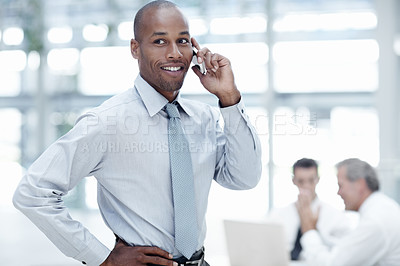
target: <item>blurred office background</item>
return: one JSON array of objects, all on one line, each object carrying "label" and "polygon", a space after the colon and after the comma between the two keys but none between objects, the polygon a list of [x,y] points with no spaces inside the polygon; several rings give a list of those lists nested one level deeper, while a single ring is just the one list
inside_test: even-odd
[{"label": "blurred office background", "polygon": [[[334,164],[347,157],[358,157],[378,168],[383,192],[400,202],[400,79],[400,1],[393,0],[176,0],[189,19],[192,34],[201,44],[230,58],[235,72],[236,81],[263,145],[263,177],[258,187],[249,191],[230,191],[214,185],[211,191],[208,218],[207,255],[211,263],[218,265],[218,258],[226,256],[223,234],[222,219],[250,219],[265,216],[270,208],[286,205],[297,197],[296,189],[291,185],[291,165],[300,157],[310,157],[319,161],[321,180],[317,188],[320,198],[340,208],[344,205],[338,196]],[[133,35],[132,22],[136,10],[149,1],[117,0],[0,0],[0,214],[0,259],[2,265],[80,265],[73,260],[65,258],[28,220],[13,208],[11,200],[15,188],[24,172],[46,147],[71,128],[79,114],[112,96],[131,87],[138,72],[137,62],[130,55],[129,42]],[[96,204],[96,183],[94,177],[87,177],[64,200],[74,216],[78,218],[109,246],[113,246],[113,236],[102,223]],[[217,99],[202,89],[193,72],[188,74],[182,93],[187,97],[217,105]]]}]

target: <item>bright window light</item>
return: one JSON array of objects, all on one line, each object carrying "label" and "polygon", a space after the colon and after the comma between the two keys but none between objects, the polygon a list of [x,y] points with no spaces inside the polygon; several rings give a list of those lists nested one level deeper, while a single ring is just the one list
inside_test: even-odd
[{"label": "bright window light", "polygon": [[98,209],[97,196],[97,183],[96,179],[92,176],[85,179],[85,200],[87,207],[89,207],[91,209]]},{"label": "bright window light", "polygon": [[71,41],[73,36],[72,28],[68,26],[64,26],[66,27],[54,27],[49,30],[47,36],[49,41],[53,43],[67,43]]},{"label": "bright window light", "polygon": [[208,32],[208,28],[206,24],[204,19],[200,19],[190,19],[189,22],[190,32],[192,36],[199,36],[204,35]]},{"label": "bright window light", "polygon": [[7,51],[0,51],[0,71],[4,70],[9,71],[21,71],[25,69],[26,65],[26,54],[24,51],[20,50],[9,50]]},{"label": "bright window light", "polygon": [[[21,76],[20,72],[12,71],[1,69],[0,70],[1,74],[0,83],[0,96],[18,96],[21,91]],[[0,61],[1,63],[1,58]]]},{"label": "bright window light", "polygon": [[[234,43],[212,44],[205,44],[201,47],[207,47],[214,53],[218,53],[226,57],[230,60],[235,76],[235,82],[242,92],[261,92],[266,91],[268,79],[267,73],[268,51],[268,47],[266,43],[262,42],[247,42],[245,43]],[[182,93],[207,93],[207,92],[200,83],[198,78],[190,68],[186,77],[183,87]],[[243,51],[239,53],[238,51]]]},{"label": "bright window light", "polygon": [[394,41],[393,43],[393,47],[394,51],[396,54],[396,55],[400,56],[400,35],[396,36]]},{"label": "bright window light", "polygon": [[6,45],[20,45],[23,41],[24,37],[24,33],[22,29],[18,27],[11,27],[6,29],[5,28],[3,35],[3,40]]},{"label": "bright window light", "polygon": [[[0,131],[0,171],[5,178],[1,178],[0,195],[0,209],[4,210],[7,206],[11,209],[13,206],[10,200],[23,174],[23,168],[16,162],[20,161],[21,155],[20,143],[21,141],[21,136],[22,116],[20,110],[13,108],[2,108],[0,111],[0,124],[4,125]],[[3,75],[0,79],[0,83],[2,83]],[[0,95],[3,89],[0,85],[1,88]]]},{"label": "bright window light", "polygon": [[375,91],[378,86],[378,74],[377,63],[379,56],[379,48],[376,40],[344,40],[342,41],[322,41],[300,42],[279,42],[274,47],[273,54],[275,66],[274,79],[275,89],[280,92],[316,92],[320,91],[324,92],[341,91]]},{"label": "bright window light", "polygon": [[352,29],[358,30],[369,29],[373,29],[377,27],[378,20],[376,14],[372,12],[360,12],[350,16],[347,21]]},{"label": "bright window light", "polygon": [[215,18],[211,20],[210,27],[210,33],[218,35],[232,35],[248,33],[254,33],[265,32],[267,28],[267,19],[263,16],[253,16],[251,17],[241,17],[219,18]]},{"label": "bright window light", "polygon": [[84,33],[82,33],[85,40],[91,42],[101,42],[105,40],[106,40],[108,33],[108,26],[104,24],[94,25],[95,24],[90,24],[85,26],[84,25],[83,32]]},{"label": "bright window light", "polygon": [[312,14],[289,14],[279,19],[275,22],[273,27],[275,31],[281,32],[300,31],[311,31],[324,30],[328,31],[337,30],[364,30],[377,28],[377,16],[372,12],[342,12],[340,13]]},{"label": "bright window light", "polygon": [[[2,178],[1,182],[0,191],[0,208],[2,211],[7,210],[11,210],[15,209],[12,203],[11,199],[18,185],[20,180],[24,173],[24,169],[16,161],[20,161],[20,150],[17,145],[12,145],[8,144],[0,143],[0,156],[3,160],[0,161],[0,170],[3,176],[8,178]],[[14,133],[19,132],[18,129],[13,128]],[[2,213],[8,213],[7,211]],[[9,124],[6,125],[9,126]]]},{"label": "bright window light", "polygon": [[0,40],[1,42],[2,35],[2,31],[0,29]]},{"label": "bright window light", "polygon": [[118,35],[121,40],[129,40],[133,38],[133,22],[129,21],[125,22],[121,22],[118,27]]},{"label": "bright window light", "polygon": [[378,166],[380,157],[379,146],[379,118],[376,110],[372,108],[354,108],[336,107],[331,112],[332,144],[335,149],[327,149],[334,152],[337,161],[347,158],[359,158],[368,162],[374,167]]},{"label": "bright window light", "polygon": [[125,47],[94,47],[84,48],[81,52],[80,60],[81,66],[79,85],[79,88],[82,93],[90,95],[106,95],[113,94],[127,90],[129,88],[133,87],[134,81],[139,72],[137,61],[132,58],[129,47],[123,46]]},{"label": "bright window light", "polygon": [[1,75],[0,80],[0,96],[17,96],[21,91],[21,72],[25,69],[26,65],[26,61],[27,61],[25,52],[21,50],[10,50],[6,51],[0,51],[0,71]]},{"label": "bright window light", "polygon": [[40,65],[40,54],[36,51],[31,51],[28,55],[28,65],[29,69],[33,70],[34,71],[38,69]]},{"label": "bright window light", "polygon": [[10,108],[0,109],[0,118],[1,124],[6,125],[8,126],[2,128],[0,132],[0,138],[3,142],[18,145],[21,139],[21,133],[20,129],[21,125],[21,114],[18,109]]},{"label": "bright window light", "polygon": [[305,41],[283,42],[278,42],[274,47],[273,52],[274,62],[280,63],[309,62],[321,63],[324,62],[354,62],[375,63],[379,58],[379,46],[376,40],[337,40],[333,41]]},{"label": "bright window light", "polygon": [[70,75],[76,74],[77,70],[77,64],[79,61],[79,50],[75,48],[67,48],[63,49],[52,49],[48,54],[47,58],[47,62],[51,70],[55,72],[58,72],[59,74]]}]

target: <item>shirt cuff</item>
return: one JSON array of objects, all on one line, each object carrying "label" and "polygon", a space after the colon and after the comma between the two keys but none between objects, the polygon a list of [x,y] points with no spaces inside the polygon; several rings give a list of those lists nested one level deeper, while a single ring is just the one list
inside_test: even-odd
[{"label": "shirt cuff", "polygon": [[111,251],[108,248],[95,238],[92,238],[89,242],[87,246],[84,250],[74,257],[74,259],[75,259],[82,262],[83,264],[91,266],[98,266],[106,260],[109,255]]},{"label": "shirt cuff", "polygon": [[[231,106],[225,107],[220,107],[220,109],[223,119],[224,117],[225,125],[229,127],[237,125],[241,119],[241,116],[248,124],[249,119],[248,116],[245,111],[245,107],[244,104],[241,99],[237,104]],[[241,114],[239,115],[236,114]]]},{"label": "shirt cuff", "polygon": [[300,240],[303,247],[305,249],[309,246],[319,245],[323,245],[322,239],[321,238],[317,230],[310,230],[303,234]]}]

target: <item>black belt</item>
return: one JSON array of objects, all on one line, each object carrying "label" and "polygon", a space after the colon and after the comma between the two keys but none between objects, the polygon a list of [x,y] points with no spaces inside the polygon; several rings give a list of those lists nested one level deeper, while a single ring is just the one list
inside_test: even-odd
[{"label": "black belt", "polygon": [[173,260],[178,263],[179,266],[183,266],[187,265],[192,266],[200,266],[203,264],[204,258],[204,247],[201,248],[201,249],[194,253],[190,259],[189,261],[186,257],[183,257],[183,256],[176,259]]},{"label": "black belt", "polygon": [[[202,265],[204,261],[204,247],[201,248],[201,249],[195,252],[189,260],[186,257],[182,256],[172,260],[178,263],[178,266],[202,266]],[[115,234],[116,238],[116,242],[121,241],[126,245],[129,246],[125,241]],[[153,264],[152,264],[148,264],[148,266],[158,266]]]},{"label": "black belt", "polygon": [[[204,247],[203,247],[192,255],[192,256],[189,261],[186,257],[183,256],[175,259],[172,260],[178,263],[178,266],[202,266],[204,261]],[[147,264],[147,266],[158,266],[160,265],[151,264]]]}]

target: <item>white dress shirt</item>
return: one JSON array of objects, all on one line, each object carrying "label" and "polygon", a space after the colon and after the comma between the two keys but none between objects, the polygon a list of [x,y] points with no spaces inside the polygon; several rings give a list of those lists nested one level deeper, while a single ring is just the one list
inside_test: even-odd
[{"label": "white dress shirt", "polygon": [[303,235],[301,241],[304,251],[304,255],[307,261],[307,265],[312,266],[400,266],[400,207],[396,202],[383,194],[378,192],[373,192],[364,202],[359,209],[360,217],[359,225],[355,230],[345,237],[336,245],[331,249],[326,246],[321,239],[319,232],[315,230],[310,230]]},{"label": "white dress shirt", "polygon": [[[15,206],[31,219],[63,253],[89,265],[100,265],[107,257],[111,251],[104,245],[79,222],[72,219],[63,203],[62,198],[86,176],[94,176],[98,183],[98,202],[100,211],[105,222],[112,231],[130,244],[160,247],[177,257],[181,255],[174,246],[174,237],[173,206],[167,134],[168,117],[163,109],[168,101],[139,76],[135,82],[135,87],[111,98],[98,107],[81,116],[72,130],[49,147],[31,166],[16,190],[13,201]],[[199,237],[198,242],[199,250],[203,245],[206,232],[205,217],[210,186],[213,179],[221,185],[231,189],[247,189],[256,186],[261,174],[261,147],[254,129],[250,123],[242,102],[232,106],[220,109],[224,122],[224,130],[219,125],[220,112],[208,105],[179,97],[181,119],[189,142],[193,165]]]},{"label": "white dress shirt", "polygon": [[[319,216],[316,227],[320,233],[323,243],[329,246],[333,245],[336,241],[348,233],[351,229],[351,223],[344,211],[339,210],[320,200],[317,196],[311,203],[311,209],[315,214],[319,208]],[[284,207],[272,209],[268,217],[283,224],[287,240],[287,247],[289,253],[294,247],[298,231],[300,227],[300,219],[295,202],[294,202]],[[300,252],[300,259],[303,259],[303,252]]]}]

